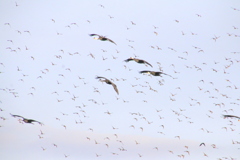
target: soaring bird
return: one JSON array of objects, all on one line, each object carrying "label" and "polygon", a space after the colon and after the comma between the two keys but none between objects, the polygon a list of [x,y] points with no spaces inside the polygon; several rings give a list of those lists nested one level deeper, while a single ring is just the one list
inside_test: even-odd
[{"label": "soaring bird", "polygon": [[146,61],[141,59],[138,59],[131,57],[127,59],[126,58],[125,62],[134,61],[141,64],[146,64],[152,67],[152,65]]},{"label": "soaring bird", "polygon": [[101,82],[104,82],[108,84],[113,86],[114,90],[118,93],[116,94],[119,94],[117,87],[113,82],[108,79],[104,77],[96,77],[96,79],[100,79]]},{"label": "soaring bird", "polygon": [[161,76],[162,74],[167,75],[171,77],[172,77],[172,76],[162,72],[158,72],[145,70],[143,71],[138,72],[141,73],[145,73],[150,74],[154,76]]},{"label": "soaring bird", "polygon": [[205,147],[205,143],[202,143],[198,146],[200,146],[204,145]]},{"label": "soaring bird", "polygon": [[240,117],[232,115],[223,115],[224,118],[237,118],[238,120],[239,121],[240,121]]},{"label": "soaring bird", "polygon": [[106,36],[102,36],[97,34],[89,34],[89,36],[97,36],[99,37],[94,37],[94,39],[104,41],[108,41],[115,44],[116,46],[117,44],[115,42],[110,39],[105,37]]},{"label": "soaring bird", "polygon": [[32,119],[28,119],[18,115],[15,115],[9,114],[14,117],[18,117],[22,118],[22,121],[26,123],[29,123],[34,124],[31,122],[36,122],[40,124],[41,125],[42,125],[44,124],[40,122]]}]

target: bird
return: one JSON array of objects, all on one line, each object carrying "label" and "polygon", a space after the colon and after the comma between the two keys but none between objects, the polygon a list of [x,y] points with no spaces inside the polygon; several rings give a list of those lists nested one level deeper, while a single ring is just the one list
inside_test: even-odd
[{"label": "bird", "polygon": [[112,85],[117,94],[119,94],[117,87],[113,82],[108,79],[104,77],[98,77],[97,75],[96,79],[100,79],[101,82],[104,82],[110,85]]},{"label": "bird", "polygon": [[232,115],[223,115],[224,118],[237,118],[238,120],[239,121],[240,121],[240,117]]},{"label": "bird", "polygon": [[40,124],[41,125],[42,125],[44,124],[40,122],[32,119],[28,119],[18,115],[14,115],[10,113],[10,115],[14,117],[18,117],[22,118],[22,121],[26,123],[29,123],[34,124],[31,122],[36,122]]},{"label": "bird", "polygon": [[204,145],[205,147],[205,143],[202,143],[198,146],[200,146]]},{"label": "bird", "polygon": [[172,77],[172,76],[162,72],[160,72],[156,71],[158,72],[145,70],[143,71],[138,72],[142,74],[143,73],[145,73],[150,74],[154,76],[161,76],[161,74],[167,75],[171,77]]},{"label": "bird", "polygon": [[115,44],[116,46],[117,44],[115,42],[110,39],[105,37],[106,36],[102,36],[97,34],[89,34],[89,36],[97,36],[99,37],[94,37],[94,39],[104,41],[108,41]]},{"label": "bird", "polygon": [[126,58],[125,62],[134,61],[141,64],[146,64],[152,67],[153,67],[151,64],[144,60],[131,57],[127,59]]}]

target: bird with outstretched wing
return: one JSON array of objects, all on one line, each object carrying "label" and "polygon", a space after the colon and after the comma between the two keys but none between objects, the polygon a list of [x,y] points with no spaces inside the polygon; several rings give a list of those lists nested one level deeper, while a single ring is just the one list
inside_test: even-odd
[{"label": "bird with outstretched wing", "polygon": [[26,123],[29,123],[34,124],[31,122],[36,122],[40,124],[41,125],[42,125],[44,124],[40,122],[32,119],[28,119],[18,115],[9,114],[15,118],[17,117],[22,118],[22,121]]},{"label": "bird with outstretched wing", "polygon": [[114,41],[104,36],[103,36],[96,34],[89,34],[89,36],[96,36],[98,37],[94,37],[94,39],[104,41],[108,41],[115,44],[116,45],[117,45]]},{"label": "bird with outstretched wing", "polygon": [[134,61],[141,64],[146,64],[152,67],[153,67],[151,64],[144,60],[131,57],[127,59],[126,58],[125,62]]},{"label": "bird with outstretched wing", "polygon": [[110,85],[112,85],[117,94],[119,94],[117,87],[113,82],[108,79],[104,77],[101,77],[97,76],[96,79],[100,79],[101,82],[104,82]]},{"label": "bird with outstretched wing", "polygon": [[154,76],[161,76],[162,74],[165,75],[169,76],[173,78],[171,75],[161,72],[157,71],[153,71],[146,70],[138,72],[142,74],[143,73],[145,73],[150,74]]},{"label": "bird with outstretched wing", "polygon": [[238,120],[239,121],[240,121],[240,117],[239,116],[231,115],[223,115],[224,118],[237,118]]}]

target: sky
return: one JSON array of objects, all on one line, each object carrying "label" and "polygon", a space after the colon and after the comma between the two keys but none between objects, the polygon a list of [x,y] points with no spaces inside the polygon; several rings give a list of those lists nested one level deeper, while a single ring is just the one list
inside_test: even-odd
[{"label": "sky", "polygon": [[[30,1],[24,0],[0,0],[0,9],[0,79],[0,158],[6,160],[24,160],[28,159],[43,160],[81,159],[88,160],[102,159],[107,160],[118,159],[131,160],[135,159],[158,160],[174,160],[183,159],[190,160],[219,159],[240,160],[240,123],[237,118],[223,118],[223,115],[231,115],[240,116],[240,78],[239,74],[240,66],[240,2],[236,0],[198,0],[194,1],[186,0],[149,0],[137,1],[115,0],[117,1],[97,0],[84,1],[70,0],[51,1],[41,0]],[[115,92],[113,86],[100,81],[96,76],[105,77],[117,86],[119,94]],[[97,40],[88,34],[98,34],[113,40],[116,44],[106,41]],[[168,75],[154,76],[148,74],[139,74],[140,71],[160,71]],[[134,61],[124,62],[131,57],[144,60],[153,65],[139,64]],[[28,119],[33,119],[41,123],[33,122],[33,124],[24,123],[21,117],[12,117],[18,115]]]}]

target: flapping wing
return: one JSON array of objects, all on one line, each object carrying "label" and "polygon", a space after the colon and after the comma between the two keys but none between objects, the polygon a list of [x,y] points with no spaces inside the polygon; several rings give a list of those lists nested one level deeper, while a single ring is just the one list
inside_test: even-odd
[{"label": "flapping wing", "polygon": [[117,93],[118,95],[119,93],[117,87],[113,82],[112,85],[114,89]]},{"label": "flapping wing", "polygon": [[15,117],[19,117],[25,119],[24,117],[18,115],[14,115],[10,113],[10,115],[14,117],[15,119]]},{"label": "flapping wing", "polygon": [[116,46],[117,44],[115,42],[108,38],[107,39],[108,41],[115,44]]},{"label": "flapping wing", "polygon": [[97,75],[96,79],[101,79],[101,78],[106,80],[109,81],[107,78],[98,76]]},{"label": "flapping wing", "polygon": [[123,61],[127,62],[134,60],[131,58],[129,58]]},{"label": "flapping wing", "polygon": [[141,71],[138,73],[150,73],[152,71],[143,70],[145,71]]},{"label": "flapping wing", "polygon": [[[104,77],[97,77],[95,78],[100,79],[101,82],[104,82],[111,85],[112,83],[113,82],[108,79]],[[101,80],[101,78],[102,78],[102,79]],[[103,79],[104,79],[104,80],[103,81]]]},{"label": "flapping wing", "polygon": [[240,120],[240,117],[233,115],[224,115],[223,114],[224,118],[229,118],[227,117],[234,118],[239,118]]},{"label": "flapping wing", "polygon": [[30,121],[40,123],[38,124],[43,125],[43,123],[32,119],[30,119]]},{"label": "flapping wing", "polygon": [[107,79],[104,77],[97,76],[96,79],[98,79],[102,78]]},{"label": "flapping wing", "polygon": [[149,66],[153,67],[151,64],[144,60],[144,63],[148,64]]},{"label": "flapping wing", "polygon": [[99,36],[100,38],[100,35],[96,34],[89,34],[89,36]]},{"label": "flapping wing", "polygon": [[163,74],[169,76],[173,78],[171,75],[161,72],[161,74]]}]

